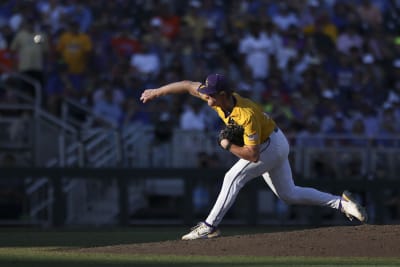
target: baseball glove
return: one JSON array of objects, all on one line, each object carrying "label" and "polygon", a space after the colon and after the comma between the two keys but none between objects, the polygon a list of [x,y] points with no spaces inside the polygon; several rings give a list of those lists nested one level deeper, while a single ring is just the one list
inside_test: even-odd
[{"label": "baseball glove", "polygon": [[220,146],[221,140],[225,139],[229,140],[229,142],[238,146],[244,146],[244,142],[243,138],[244,132],[244,128],[237,124],[235,124],[231,123],[233,124],[228,124],[225,128],[221,130],[218,136],[218,143]]}]

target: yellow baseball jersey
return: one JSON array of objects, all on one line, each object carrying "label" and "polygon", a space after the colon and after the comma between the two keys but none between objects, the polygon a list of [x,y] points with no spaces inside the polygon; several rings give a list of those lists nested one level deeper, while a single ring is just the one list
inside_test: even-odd
[{"label": "yellow baseball jersey", "polygon": [[86,70],[88,61],[88,54],[92,49],[92,41],[88,35],[84,33],[74,34],[67,32],[60,36],[59,41],[57,46],[57,50],[62,54],[63,59],[67,64],[70,72],[76,74],[81,74]]},{"label": "yellow baseball jersey", "polygon": [[268,114],[264,113],[262,107],[257,104],[249,99],[242,97],[236,93],[232,93],[236,100],[236,103],[231,113],[226,115],[224,111],[219,107],[212,107],[218,114],[225,124],[231,123],[232,121],[237,124],[242,126],[244,129],[244,145],[257,145],[262,143],[268,138],[275,128],[276,124],[272,118]]}]

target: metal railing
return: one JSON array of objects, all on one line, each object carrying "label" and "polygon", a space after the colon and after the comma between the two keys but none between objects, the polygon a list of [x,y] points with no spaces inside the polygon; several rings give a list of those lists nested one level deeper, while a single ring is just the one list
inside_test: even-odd
[{"label": "metal railing", "polygon": [[[1,75],[1,79],[3,82],[11,79],[18,82],[18,81],[22,81],[32,86],[34,90],[34,94],[33,96],[29,93],[28,92],[24,92],[24,88],[23,87],[15,86],[13,85],[12,87],[15,93],[18,95],[23,99],[28,102],[34,103],[34,107],[36,108],[40,108],[42,104],[42,88],[39,82],[25,75],[21,74],[17,72],[6,72]],[[2,67],[4,66],[0,65],[0,69],[4,68]]]},{"label": "metal railing", "polygon": [[[140,125],[133,125],[128,128],[123,128],[121,137],[125,166],[130,167],[197,167],[198,161],[198,153],[214,154],[223,160],[219,163],[226,167],[229,166],[238,159],[234,156],[218,147],[215,140],[216,132],[190,131],[175,129],[173,136],[169,142],[161,143],[156,141],[152,127],[144,127]],[[314,140],[314,144],[308,145],[299,145],[297,136],[287,136],[291,144],[291,158],[296,171],[309,175],[311,171],[303,166],[311,164],[305,160],[311,160],[308,150],[315,155],[325,158],[329,156],[335,159],[330,162],[332,165],[339,164],[340,160],[344,161],[355,156],[360,157],[363,164],[364,172],[369,172],[372,166],[377,165],[371,161],[376,159],[376,153],[380,151],[388,151],[392,149],[397,152],[400,147],[400,135],[372,138],[368,136],[336,135],[327,135],[319,135],[320,141]],[[161,163],[152,159],[167,157],[166,161]],[[390,146],[384,147],[385,142]],[[363,144],[362,146],[353,144]],[[128,158],[133,160],[126,160]]]},{"label": "metal railing", "polygon": [[[100,118],[97,118],[90,109],[72,99],[64,98],[62,104],[62,116],[59,118],[48,113],[41,108],[42,94],[40,84],[31,78],[16,72],[6,72],[1,75],[1,81],[5,82],[0,90],[11,88],[19,103],[11,104],[0,104],[0,110],[19,113],[18,116],[2,118],[0,122],[3,126],[2,139],[6,142],[0,142],[0,147],[20,154],[21,149],[25,149],[30,155],[26,164],[30,166],[62,167],[93,166],[97,167],[114,165],[121,160],[121,152],[119,136],[114,130],[106,131],[102,129],[93,134],[89,134],[95,121],[102,122],[102,126],[108,124]],[[53,202],[52,193],[53,185],[46,176],[32,180],[28,177],[25,182],[26,188],[26,194],[29,203],[28,214],[32,221],[39,222],[47,226],[51,217],[51,206]],[[84,203],[78,203],[74,201],[80,197],[78,193],[83,194],[79,189],[87,186],[78,180],[65,180],[63,184],[63,190],[68,201],[69,213],[69,221],[83,213],[76,210],[85,207]],[[19,138],[21,142],[15,140],[16,134],[7,133],[18,128],[20,133],[27,138]],[[28,87],[20,86],[22,82],[32,85],[33,93],[24,90]],[[30,124],[23,128],[17,126],[26,120]],[[22,112],[30,115],[21,117]],[[83,120],[79,121],[80,116]],[[84,129],[90,130],[83,132]],[[7,132],[6,129],[12,129]]]},{"label": "metal railing", "polygon": [[96,127],[95,123],[100,123],[102,126],[102,128],[115,128],[111,123],[95,114],[92,109],[76,100],[71,98],[63,97],[61,105],[61,120],[81,130],[85,129],[88,130],[94,127]]},{"label": "metal railing", "polygon": [[[68,221],[68,210],[62,189],[62,181],[66,179],[99,180],[110,183],[115,180],[117,187],[116,209],[118,214],[116,223],[122,226],[146,222],[154,224],[166,222],[192,225],[196,219],[194,204],[193,193],[198,183],[209,184],[215,184],[215,177],[223,177],[225,169],[171,168],[26,168],[1,168],[0,173],[0,179],[4,177],[22,178],[27,177],[49,177],[50,182],[53,186],[53,190],[49,192],[51,201],[50,212],[50,226],[59,226],[76,223],[76,221]],[[366,197],[362,201],[367,208],[372,223],[383,224],[396,223],[400,218],[392,218],[386,200],[387,192],[400,187],[400,181],[387,179],[365,180],[361,182],[357,179],[345,177],[347,179],[337,180],[297,179],[296,184],[302,186],[310,186],[316,188],[323,188],[327,191],[339,193],[345,188],[351,188],[354,193],[365,193]],[[131,213],[131,209],[129,205],[129,184],[135,181],[142,180],[150,181],[154,179],[166,181],[172,179],[182,181],[183,189],[177,196],[177,206],[170,207],[169,212],[174,212],[174,216],[164,220],[160,220],[156,213],[149,217],[142,219],[135,213]],[[237,224],[266,224],[260,205],[265,205],[259,197],[260,191],[267,190],[267,186],[261,178],[248,184],[241,192],[240,196],[246,196],[247,202],[239,199],[236,206],[241,209],[234,208],[237,212],[235,217],[225,219],[223,223],[230,222]],[[338,215],[338,217],[326,219],[322,218],[321,207],[300,207],[302,212],[308,214],[307,218],[297,218],[293,221],[289,218],[281,218],[279,210],[273,209],[267,215],[270,219],[266,223],[283,225],[293,223],[299,224],[301,223],[317,225],[330,224],[349,224],[344,215],[334,210],[328,209]],[[164,214],[166,210],[161,210]]]}]

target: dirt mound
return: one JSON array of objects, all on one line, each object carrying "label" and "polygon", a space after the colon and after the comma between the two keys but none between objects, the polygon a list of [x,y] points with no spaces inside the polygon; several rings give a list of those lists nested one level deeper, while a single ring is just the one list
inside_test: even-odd
[{"label": "dirt mound", "polygon": [[81,252],[114,253],[143,254],[198,255],[218,256],[229,255],[270,256],[321,256],[344,257],[400,257],[400,225],[363,225],[361,226],[351,226],[329,227],[305,230],[282,232],[259,234],[222,237],[214,239],[206,240],[183,241],[179,240],[161,242],[125,245],[119,245],[103,247],[80,249]]}]

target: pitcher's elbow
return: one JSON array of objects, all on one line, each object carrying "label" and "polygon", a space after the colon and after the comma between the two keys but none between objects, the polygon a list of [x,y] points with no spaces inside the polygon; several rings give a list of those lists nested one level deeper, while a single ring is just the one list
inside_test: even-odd
[{"label": "pitcher's elbow", "polygon": [[251,155],[248,160],[254,163],[258,162],[259,158],[259,157],[258,153],[257,155]]}]

